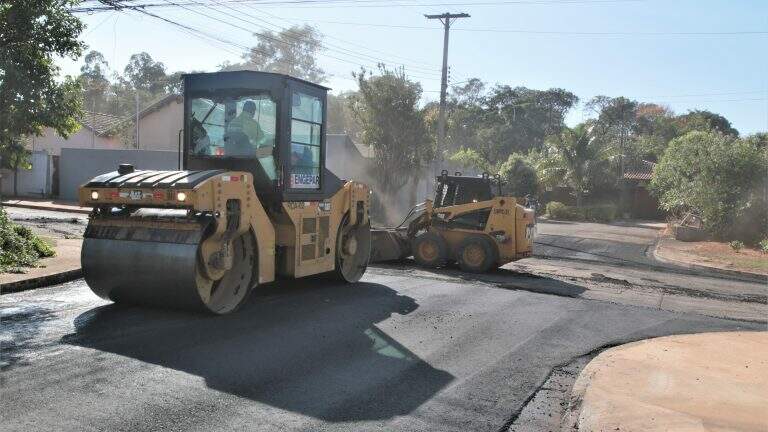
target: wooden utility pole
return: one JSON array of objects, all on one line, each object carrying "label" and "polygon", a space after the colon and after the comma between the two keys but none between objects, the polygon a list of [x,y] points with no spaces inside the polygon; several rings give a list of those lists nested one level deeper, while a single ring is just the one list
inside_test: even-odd
[{"label": "wooden utility pole", "polygon": [[[435,164],[438,166],[442,159],[442,152],[445,146],[446,110],[446,98],[448,83],[448,55],[449,35],[450,27],[453,21],[462,18],[467,18],[471,15],[464,13],[453,14],[448,12],[438,15],[424,15],[428,19],[439,19],[444,26],[444,40],[441,85],[440,94],[439,114],[438,125],[437,147],[436,152],[438,157]],[[436,166],[435,172],[439,171],[440,167]]]}]

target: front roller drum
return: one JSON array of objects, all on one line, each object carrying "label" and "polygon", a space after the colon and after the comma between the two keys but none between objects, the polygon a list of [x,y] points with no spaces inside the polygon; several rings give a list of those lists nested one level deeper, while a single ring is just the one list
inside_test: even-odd
[{"label": "front roller drum", "polygon": [[91,290],[100,297],[119,303],[134,304],[212,312],[218,314],[225,314],[236,309],[246,297],[254,280],[255,256],[254,240],[248,233],[232,241],[233,265],[220,280],[214,281],[203,276],[199,244],[192,244],[96,238],[84,238],[81,257],[84,277]]}]

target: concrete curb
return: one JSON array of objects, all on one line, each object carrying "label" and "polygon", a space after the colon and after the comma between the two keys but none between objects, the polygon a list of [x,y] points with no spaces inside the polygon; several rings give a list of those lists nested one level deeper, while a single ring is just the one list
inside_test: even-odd
[{"label": "concrete curb", "polygon": [[82,268],[66,271],[49,275],[12,282],[0,285],[0,295],[20,292],[49,286],[71,281],[78,279],[82,277]]},{"label": "concrete curb", "polygon": [[662,237],[656,244],[653,249],[653,258],[660,262],[693,270],[702,271],[714,275],[727,276],[731,278],[747,282],[751,282],[764,283],[768,282],[768,276],[757,273],[753,273],[744,271],[732,270],[697,264],[665,258],[657,252],[665,240]]},{"label": "concrete curb", "polygon": [[22,203],[13,203],[3,202],[2,205],[7,207],[26,208],[30,209],[51,211],[67,213],[90,214],[92,210],[88,209],[75,208],[68,209],[57,207],[48,206]]}]

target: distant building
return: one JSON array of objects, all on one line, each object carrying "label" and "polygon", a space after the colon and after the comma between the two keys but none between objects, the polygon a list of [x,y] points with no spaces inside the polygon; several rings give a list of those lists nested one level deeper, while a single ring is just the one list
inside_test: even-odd
[{"label": "distant building", "polygon": [[43,151],[52,156],[61,156],[61,148],[85,148],[108,149],[118,149],[124,147],[118,135],[120,131],[124,126],[125,120],[119,117],[101,113],[86,112],[79,121],[81,128],[67,138],[62,137],[52,128],[44,128],[42,136],[32,136],[27,143],[32,152]]},{"label": "distant building", "polygon": [[326,167],[337,176],[344,179],[356,180],[370,184],[373,178],[371,165],[372,157],[367,156],[369,147],[354,143],[350,137],[346,134],[328,134],[326,137]]},{"label": "distant building", "polygon": [[[178,153],[179,147],[179,134],[183,127],[183,95],[171,94],[156,101],[139,112],[139,136],[138,149],[147,150],[173,151]],[[135,120],[131,119],[131,123],[135,128]]]}]

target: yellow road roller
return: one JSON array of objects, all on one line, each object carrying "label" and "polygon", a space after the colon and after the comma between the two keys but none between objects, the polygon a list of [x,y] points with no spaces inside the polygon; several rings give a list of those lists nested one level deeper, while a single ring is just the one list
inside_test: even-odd
[{"label": "yellow road roller", "polygon": [[95,294],[115,302],[201,310],[223,315],[236,309],[256,286],[274,281],[278,277],[297,278],[331,272],[345,282],[358,282],[366,270],[370,258],[369,186],[355,181],[343,181],[325,168],[326,87],[284,75],[251,71],[188,74],[184,76],[184,127],[180,135],[181,161],[177,170],[143,170],[128,164],[120,164],[116,171],[97,176],[79,189],[80,205],[93,207],[85,233],[81,258],[84,278]]},{"label": "yellow road roller", "polygon": [[453,262],[458,264],[464,272],[483,273],[509,262],[532,256],[535,226],[535,216],[534,211],[519,204],[516,198],[493,193],[493,180],[487,173],[480,176],[465,176],[460,173],[450,175],[444,170],[436,179],[435,200],[428,200],[412,209],[399,226],[390,228],[377,228],[373,230],[372,262],[396,261],[412,256],[420,266],[438,268]]}]

